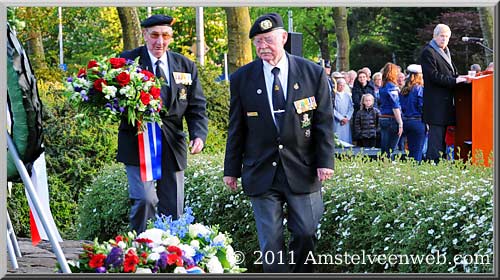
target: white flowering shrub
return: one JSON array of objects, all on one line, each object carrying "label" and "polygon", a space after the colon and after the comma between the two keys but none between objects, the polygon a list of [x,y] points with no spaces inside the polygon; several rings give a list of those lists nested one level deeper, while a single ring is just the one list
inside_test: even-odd
[{"label": "white flowering shrub", "polygon": [[[426,163],[419,165],[412,161],[371,160],[361,156],[351,157],[343,156],[335,161],[335,177],[325,183],[323,196],[325,211],[317,232],[319,237],[315,261],[319,264],[318,255],[333,256],[333,263],[316,265],[319,272],[439,272],[445,273],[462,272],[491,272],[493,260],[493,169],[455,161],[444,161],[437,165]],[[191,206],[200,222],[208,224],[219,224],[221,231],[228,231],[233,238],[234,247],[244,252],[248,272],[261,272],[261,266],[252,264],[258,256],[252,252],[259,250],[254,220],[250,202],[241,189],[237,192],[231,192],[223,185],[223,155],[198,155],[190,158],[186,175],[186,204]],[[360,255],[364,253],[374,257],[378,255],[415,256],[434,257],[434,263],[417,262],[391,264],[382,262],[350,264],[343,262],[334,263],[336,255]],[[437,256],[446,256],[446,263],[437,263]],[[478,261],[470,263],[471,257]]]}]

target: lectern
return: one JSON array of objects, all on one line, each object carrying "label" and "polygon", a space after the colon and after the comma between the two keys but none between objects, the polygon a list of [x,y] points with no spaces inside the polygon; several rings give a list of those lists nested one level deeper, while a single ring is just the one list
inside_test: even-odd
[{"label": "lectern", "polygon": [[456,158],[467,160],[469,156],[472,156],[472,162],[476,164],[481,163],[489,167],[489,162],[493,149],[494,122],[493,83],[493,74],[475,77],[470,84],[459,84],[455,90],[456,121],[455,134],[455,138]]}]

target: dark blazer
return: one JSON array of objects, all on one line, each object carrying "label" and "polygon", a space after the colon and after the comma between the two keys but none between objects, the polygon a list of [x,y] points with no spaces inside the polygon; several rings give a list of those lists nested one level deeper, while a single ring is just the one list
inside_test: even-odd
[{"label": "dark blazer", "polygon": [[424,81],[424,93],[423,114],[424,122],[431,125],[453,125],[455,122],[455,112],[453,89],[456,85],[457,70],[455,65],[451,66],[439,53],[428,44],[423,50],[420,57]]},{"label": "dark blazer", "polygon": [[[190,140],[200,137],[205,143],[208,131],[208,119],[206,115],[206,100],[200,84],[198,80],[198,74],[196,66],[192,61],[177,53],[168,51],[167,55],[170,79],[170,91],[166,86],[162,86],[161,92],[161,96],[168,113],[162,115],[162,145],[168,145],[176,158],[168,159],[168,163],[175,164],[177,170],[185,170],[187,163],[187,155],[186,136],[183,130],[183,116],[185,117],[188,128]],[[139,165],[139,158],[137,134],[137,128],[130,125],[125,118],[122,118],[119,128],[118,141],[118,149],[117,160],[128,165]],[[140,56],[139,63],[142,68],[154,73],[153,67],[146,46],[142,46],[133,50],[123,52],[120,56],[129,59],[134,59]],[[178,72],[191,73],[192,81],[191,85],[176,84],[172,72]]]},{"label": "dark blazer", "polygon": [[[248,195],[257,195],[263,193],[272,185],[277,163],[281,160],[287,179],[292,191],[296,193],[309,193],[317,191],[321,188],[321,184],[317,177],[317,168],[334,168],[334,148],[333,113],[327,78],[323,68],[300,57],[287,54],[289,61],[286,110],[280,135],[272,118],[263,71],[263,61],[258,59],[240,68],[231,75],[230,84],[231,93],[228,134],[224,166],[224,176],[242,177],[243,190]],[[318,108],[307,112],[299,114],[294,105],[294,101],[314,96]],[[305,113],[310,118],[310,125],[305,126],[304,117]]]}]

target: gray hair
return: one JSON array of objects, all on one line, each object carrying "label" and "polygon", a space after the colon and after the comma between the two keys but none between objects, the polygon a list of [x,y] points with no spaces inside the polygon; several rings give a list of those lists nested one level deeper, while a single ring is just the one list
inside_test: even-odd
[{"label": "gray hair", "polygon": [[444,24],[438,24],[434,29],[433,33],[434,37],[440,36],[438,35],[443,32],[450,33],[451,36],[451,30],[449,26]]}]

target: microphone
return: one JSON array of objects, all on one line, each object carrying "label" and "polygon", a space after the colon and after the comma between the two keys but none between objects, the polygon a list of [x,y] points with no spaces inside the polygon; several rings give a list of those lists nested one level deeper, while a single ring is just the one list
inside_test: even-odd
[{"label": "microphone", "polygon": [[462,41],[467,42],[483,42],[484,40],[483,38],[473,37],[462,37]]}]

